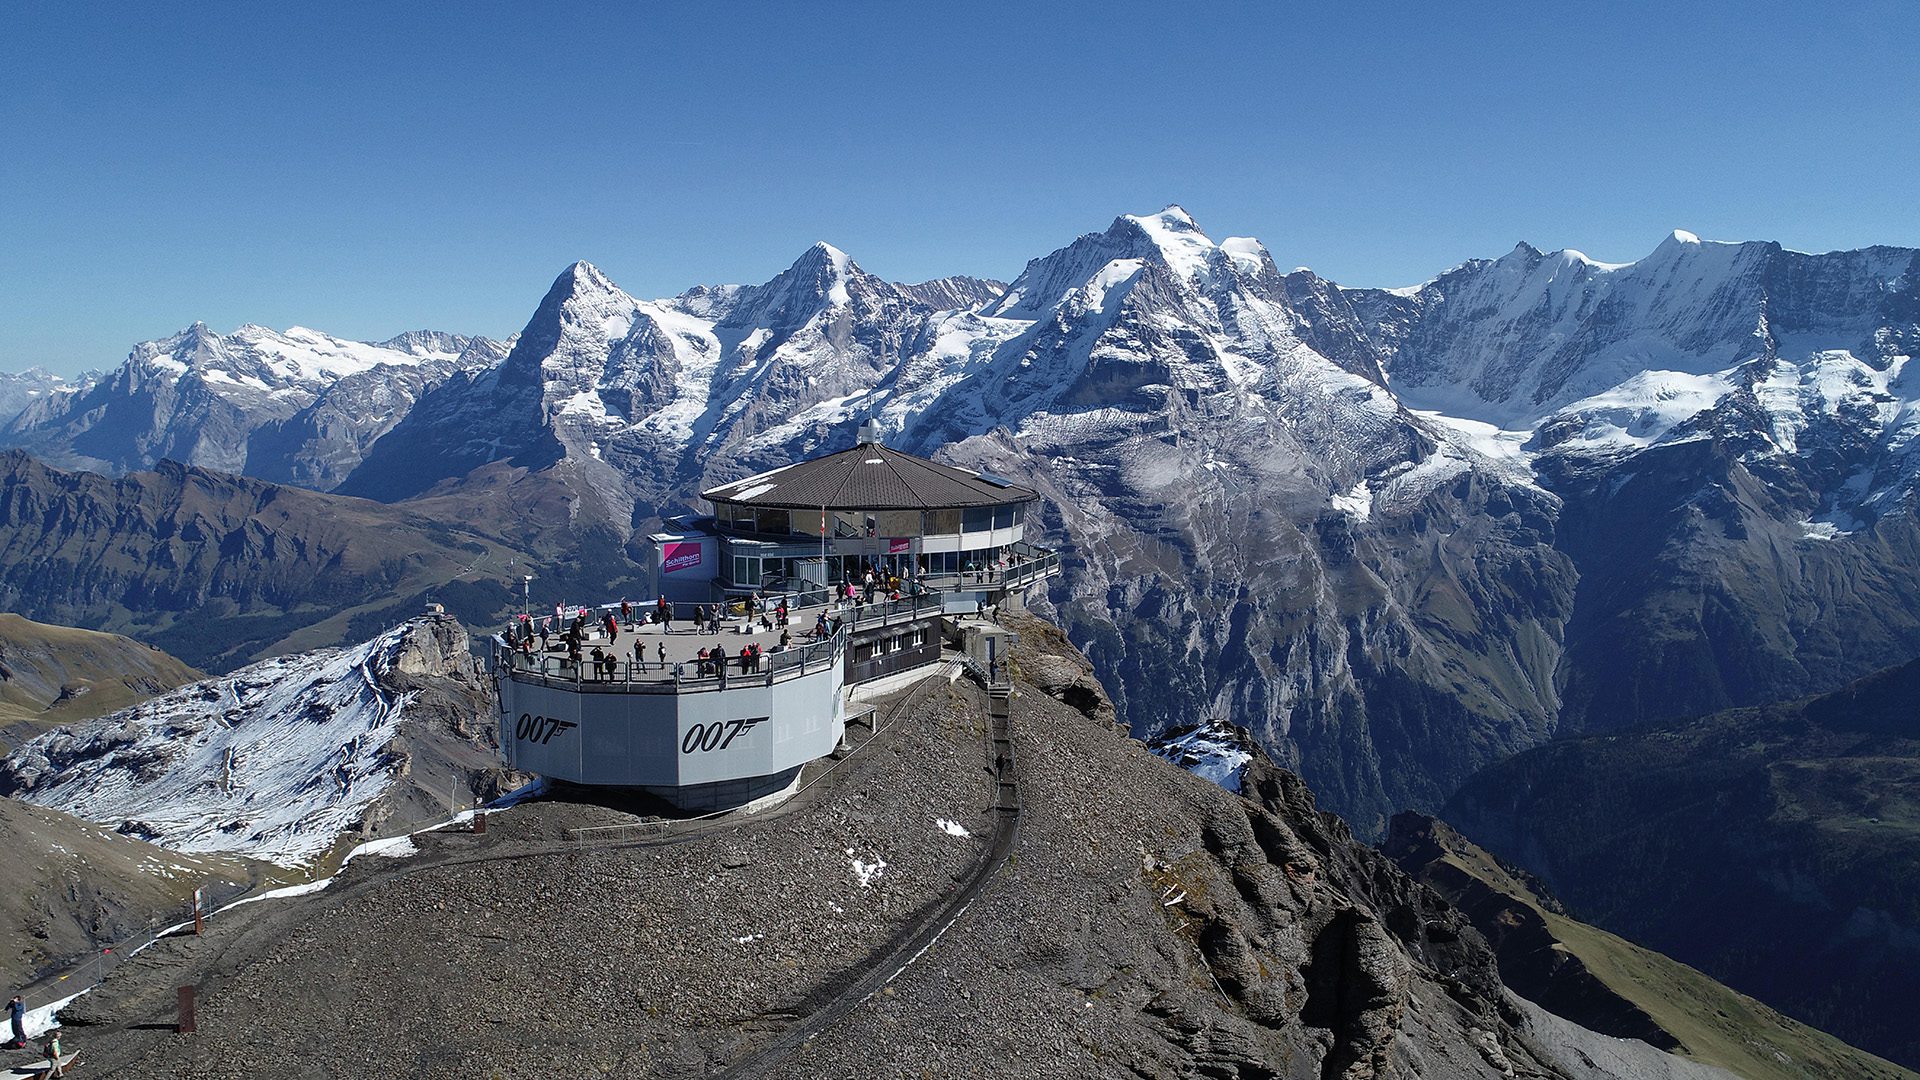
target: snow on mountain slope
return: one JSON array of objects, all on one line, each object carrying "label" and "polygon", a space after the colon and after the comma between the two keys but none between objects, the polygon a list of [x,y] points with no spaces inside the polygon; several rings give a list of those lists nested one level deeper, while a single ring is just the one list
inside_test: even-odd
[{"label": "snow on mountain slope", "polygon": [[392,811],[396,786],[408,776],[426,738],[422,677],[473,683],[464,633],[451,620],[414,620],[356,647],[274,658],[219,678],[194,683],[103,718],[38,736],[0,763],[0,792],[92,820],[176,850],[194,853],[236,853],[291,866],[307,865],[329,852],[344,834],[359,832]]},{"label": "snow on mountain slope", "polygon": [[1198,725],[1181,725],[1171,728],[1152,739],[1148,745],[1151,752],[1230,791],[1240,792],[1245,769],[1257,751],[1248,732],[1222,720],[1212,719]]},{"label": "snow on mountain slope", "polygon": [[[708,486],[846,445],[860,421],[876,417],[896,445],[1031,481],[1056,509],[1045,527],[1068,555],[1068,581],[1053,600],[1141,730],[1190,716],[1232,714],[1358,818],[1434,801],[1478,763],[1552,733],[1568,682],[1633,687],[1639,675],[1612,662],[1625,632],[1569,622],[1655,612],[1704,635],[1712,618],[1781,630],[1749,636],[1753,656],[1703,658],[1728,674],[1686,682],[1736,701],[1755,671],[1805,681],[1905,648],[1897,603],[1824,585],[1875,542],[1894,545],[1920,476],[1920,402],[1904,373],[1920,337],[1920,252],[1885,247],[1808,256],[1765,243],[1719,244],[1678,232],[1634,264],[1519,246],[1500,259],[1468,261],[1411,290],[1346,289],[1302,269],[1283,273],[1256,239],[1213,241],[1182,208],[1131,215],[1032,261],[1005,288],[972,278],[899,286],[868,274],[843,251],[818,243],[764,285],[703,286],[661,301],[637,300],[584,262],[560,274],[504,360],[420,387],[416,399],[332,410],[331,417],[406,410],[393,428],[326,438],[290,418],[250,432],[212,392],[166,407],[137,453],[181,449],[259,469],[286,461],[299,482],[390,501],[523,475],[562,489],[568,529],[600,524],[619,534],[689,508]],[[1879,619],[1871,650],[1840,649],[1821,636],[1844,610],[1850,626]],[[1618,706],[1619,716],[1644,716],[1666,699],[1654,692]],[[1781,591],[1741,586],[1772,560]],[[1867,560],[1900,596],[1898,559]],[[1573,647],[1587,650],[1588,676],[1569,674]],[[412,339],[388,345],[432,353],[446,344]],[[336,388],[397,367],[339,377]]]},{"label": "snow on mountain slope", "polygon": [[[0,372],[0,429],[36,402],[75,393],[79,385],[42,368],[34,367],[17,373]],[[92,376],[83,376],[81,383]]]},{"label": "snow on mountain slope", "polygon": [[460,371],[484,367],[499,360],[498,345],[485,339],[416,330],[379,344],[348,341],[298,326],[282,332],[250,324],[222,336],[197,323],[169,338],[139,343],[119,368],[76,390],[35,399],[0,429],[0,438],[59,465],[119,472],[151,467],[162,459],[326,488],[338,482],[374,441],[391,429],[412,407],[421,391]]},{"label": "snow on mountain slope", "polygon": [[1914,301],[1920,252],[1887,248],[1813,255],[1785,250],[1775,243],[1714,243],[1677,230],[1642,261],[1602,265],[1573,250],[1543,254],[1523,243],[1501,259],[1471,261],[1411,291],[1359,290],[1391,385],[1410,406],[1514,428],[1533,427],[1619,409],[1619,390],[1637,380],[1644,390],[1661,381],[1680,386],[1697,413],[1718,398],[1700,394],[1703,378],[1732,384],[1731,372],[1752,360],[1780,358],[1795,363],[1838,350],[1851,350],[1880,368],[1911,349],[1912,320],[1899,318],[1898,308]]}]

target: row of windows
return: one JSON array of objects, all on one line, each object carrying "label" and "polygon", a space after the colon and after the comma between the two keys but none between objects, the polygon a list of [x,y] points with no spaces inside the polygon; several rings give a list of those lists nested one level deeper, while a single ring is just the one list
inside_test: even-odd
[{"label": "row of windows", "polygon": [[[910,555],[883,556],[872,559],[857,555],[829,555],[826,559],[828,584],[850,580],[861,581],[869,568],[881,577],[896,576],[906,579],[912,577],[916,565],[922,574],[945,574],[990,568],[1002,551],[998,548],[982,548],[956,552],[925,553],[916,560]],[[814,569],[820,561],[819,557],[799,558],[763,558],[754,556],[734,555],[730,580],[734,586],[758,588],[763,585],[786,590],[801,591],[803,576],[816,576]]]},{"label": "row of windows", "polygon": [[856,663],[882,657],[895,652],[920,647],[928,642],[928,631],[924,628],[916,628],[905,633],[858,644],[853,647],[851,659]]},{"label": "row of windows", "polygon": [[909,510],[845,511],[798,511],[723,503],[716,506],[716,519],[733,527],[764,534],[796,534],[820,537],[823,520],[830,535],[838,537],[905,537],[925,535],[945,535],[1010,527],[1024,523],[1024,503],[918,511]]}]

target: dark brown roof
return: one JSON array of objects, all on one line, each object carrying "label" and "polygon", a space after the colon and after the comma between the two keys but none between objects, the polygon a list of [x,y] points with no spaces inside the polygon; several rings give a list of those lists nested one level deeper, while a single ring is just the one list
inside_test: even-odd
[{"label": "dark brown roof", "polygon": [[1030,489],[938,463],[870,442],[846,451],[784,467],[704,491],[703,497],[712,502],[794,509],[821,508],[847,510],[927,509],[1008,504],[1037,499],[1036,493]]}]

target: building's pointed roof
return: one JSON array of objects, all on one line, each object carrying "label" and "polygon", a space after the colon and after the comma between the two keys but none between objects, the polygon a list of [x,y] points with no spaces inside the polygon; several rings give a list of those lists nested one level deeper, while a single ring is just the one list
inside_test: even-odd
[{"label": "building's pointed roof", "polygon": [[918,510],[1006,504],[1037,499],[1036,493],[1029,488],[946,465],[870,442],[832,455],[790,465],[709,489],[702,496],[711,502],[794,509],[883,510]]}]

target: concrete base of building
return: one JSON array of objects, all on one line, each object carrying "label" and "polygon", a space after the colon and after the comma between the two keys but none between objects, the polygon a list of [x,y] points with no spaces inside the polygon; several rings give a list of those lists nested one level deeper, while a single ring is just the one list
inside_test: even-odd
[{"label": "concrete base of building", "polygon": [[770,798],[783,797],[798,783],[801,765],[774,774],[677,787],[645,787],[640,789],[683,812],[698,814],[740,809]]}]

